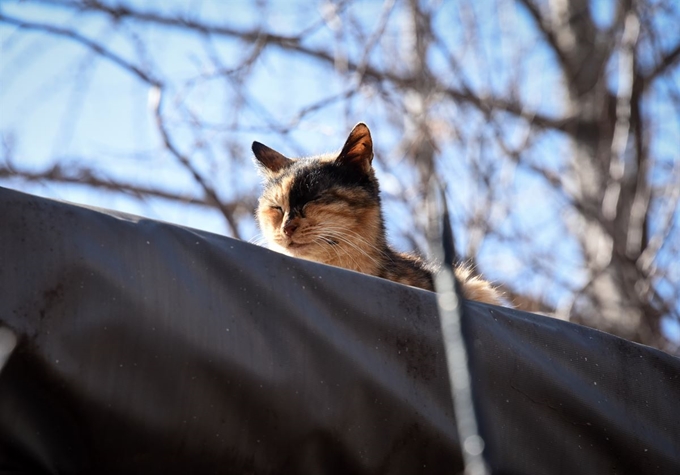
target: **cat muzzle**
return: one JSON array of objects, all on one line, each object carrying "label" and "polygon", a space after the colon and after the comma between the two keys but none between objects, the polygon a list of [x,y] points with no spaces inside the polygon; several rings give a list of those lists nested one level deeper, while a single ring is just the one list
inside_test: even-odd
[{"label": "cat muzzle", "polygon": [[284,234],[288,237],[291,237],[298,228],[299,224],[293,221],[287,221],[284,226],[283,229]]}]

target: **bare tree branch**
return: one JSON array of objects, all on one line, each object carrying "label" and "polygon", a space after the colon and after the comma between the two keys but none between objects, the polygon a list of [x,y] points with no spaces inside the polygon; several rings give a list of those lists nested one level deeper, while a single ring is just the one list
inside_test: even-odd
[{"label": "bare tree branch", "polygon": [[111,61],[136,76],[144,82],[151,85],[160,85],[160,82],[153,78],[133,64],[99,44],[81,35],[75,31],[51,25],[25,21],[5,15],[0,11],[0,23],[4,23],[16,26],[21,29],[40,31],[61,37],[67,38],[81,44],[90,49],[99,55]]},{"label": "bare tree branch", "polygon": [[558,59],[563,68],[568,71],[570,69],[570,65],[564,52],[557,39],[556,34],[549,22],[544,17],[540,11],[538,5],[535,4],[533,0],[518,0],[527,10],[534,20],[539,30],[543,35]]},{"label": "bare tree branch", "polygon": [[181,153],[173,142],[167,128],[161,111],[163,102],[163,90],[158,86],[154,92],[153,107],[157,125],[162,137],[165,147],[181,164],[186,170],[190,172],[196,182],[200,185],[204,192],[208,201],[221,211],[226,220],[233,238],[241,239],[237,223],[233,214],[233,210],[229,209],[218,196],[211,184],[207,181],[193,164],[189,158]]},{"label": "bare tree branch", "polygon": [[[193,31],[207,36],[214,35],[238,39],[297,53],[319,60],[332,67],[336,65],[336,57],[332,52],[305,46],[301,36],[286,36],[269,34],[258,29],[250,30],[241,30],[218,25],[205,24],[192,19],[167,17],[156,13],[132,10],[124,6],[112,7],[97,1],[87,2],[87,7],[106,13],[118,21],[125,18]],[[437,83],[433,89],[441,91],[454,99],[476,107],[484,111],[498,109],[530,120],[538,127],[555,129],[565,132],[571,132],[573,122],[572,118],[555,119],[536,112],[528,111],[515,102],[498,97],[480,97],[469,90],[460,90]],[[399,74],[394,71],[377,69],[369,64],[357,63],[348,59],[347,68],[351,71],[362,71],[365,78],[380,82],[386,80],[404,89],[413,89],[417,86],[413,77]],[[48,3],[76,8],[82,6],[74,2],[47,0],[40,0]]]},{"label": "bare tree branch", "polygon": [[664,74],[671,68],[677,64],[680,59],[680,43],[663,55],[665,56],[646,74],[644,75],[643,80],[644,84],[647,85],[654,81],[655,79]]},{"label": "bare tree branch", "polygon": [[[212,200],[202,197],[178,194],[158,188],[141,185],[134,185],[127,181],[123,181],[101,176],[97,170],[72,166],[65,168],[56,164],[46,169],[36,170],[20,169],[13,165],[0,165],[0,178],[8,178],[37,183],[56,183],[77,185],[91,187],[118,193],[128,194],[140,198],[157,198],[179,203],[195,205],[210,208],[216,208]],[[246,202],[242,197],[234,202],[222,204],[233,215],[245,212],[249,214],[251,209],[255,207],[256,200],[254,198]]]}]

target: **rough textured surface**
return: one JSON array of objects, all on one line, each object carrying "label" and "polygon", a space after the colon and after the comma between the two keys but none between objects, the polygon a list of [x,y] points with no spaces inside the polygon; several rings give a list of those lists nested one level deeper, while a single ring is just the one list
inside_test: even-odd
[{"label": "rough textured surface", "polygon": [[[76,206],[0,189],[0,322],[18,334],[20,342],[0,375],[0,473],[120,474],[177,473],[262,474],[387,474],[454,473],[461,469],[433,294],[361,274],[294,259],[223,237],[145,219]],[[680,474],[680,361],[661,352],[583,327],[507,309],[468,302],[465,330],[473,342],[472,366],[478,410],[494,474]]]}]

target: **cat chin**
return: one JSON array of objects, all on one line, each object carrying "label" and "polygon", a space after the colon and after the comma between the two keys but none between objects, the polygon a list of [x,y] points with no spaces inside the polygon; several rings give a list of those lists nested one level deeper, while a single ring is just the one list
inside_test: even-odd
[{"label": "cat chin", "polygon": [[311,258],[308,254],[308,250],[311,244],[299,244],[291,243],[291,245],[285,246],[274,243],[270,243],[269,246],[270,249],[290,256],[310,259]]},{"label": "cat chin", "polygon": [[267,247],[271,250],[284,254],[289,255],[291,255],[289,251],[283,246],[277,244],[273,242],[269,242]]}]

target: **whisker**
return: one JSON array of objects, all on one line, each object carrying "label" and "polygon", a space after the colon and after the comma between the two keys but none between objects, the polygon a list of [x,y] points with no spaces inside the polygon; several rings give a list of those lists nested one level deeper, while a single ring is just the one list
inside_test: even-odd
[{"label": "whisker", "polygon": [[335,253],[338,258],[338,259],[342,259],[342,256],[340,256],[339,251],[343,251],[346,256],[353,262],[355,266],[354,269],[357,270],[361,269],[361,267],[353,255],[347,250],[341,247],[334,246],[330,248],[335,252]]},{"label": "whisker", "polygon": [[[338,251],[342,250],[345,255],[355,264],[355,269],[358,270],[362,267],[356,260],[354,255],[347,250],[341,247],[333,246],[323,246],[326,250],[331,248],[336,255],[338,259],[342,259],[342,257]],[[333,237],[353,248],[357,251],[363,254],[372,261],[378,268],[381,264],[377,261],[370,255],[350,241],[343,236],[339,235],[333,235]],[[317,243],[321,240],[324,244],[328,244],[324,240],[326,236],[317,233],[314,239]]]},{"label": "whisker", "polygon": [[328,257],[328,260],[330,260],[332,256],[331,255],[326,246],[323,245],[323,238],[316,238],[312,240],[312,243],[316,244],[318,248],[319,248],[325,252]]},{"label": "whisker", "polygon": [[[376,266],[381,267],[380,262],[376,258],[354,243],[347,238],[343,236],[336,234],[331,233],[331,236],[343,242],[354,249],[358,252],[362,254],[374,263]],[[371,246],[374,247],[376,246]]]},{"label": "whisker", "polygon": [[261,246],[267,243],[268,239],[262,234],[259,234],[253,237],[248,241],[249,243]]},{"label": "whisker", "polygon": [[345,229],[339,228],[335,228],[332,227],[323,229],[324,232],[328,230],[328,234],[334,237],[340,236],[349,239],[345,234],[352,234],[355,240],[359,241],[363,243],[368,247],[373,250],[378,254],[384,257],[389,257],[386,252],[370,242],[357,233],[353,231]]},{"label": "whisker", "polygon": [[327,231],[325,230],[332,231],[341,232],[344,234],[352,235],[355,239],[364,243],[368,246],[387,257],[387,254],[382,250],[370,242],[360,234],[348,228],[343,227],[331,226],[327,226],[329,227],[324,227],[322,231]]}]

